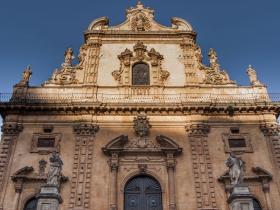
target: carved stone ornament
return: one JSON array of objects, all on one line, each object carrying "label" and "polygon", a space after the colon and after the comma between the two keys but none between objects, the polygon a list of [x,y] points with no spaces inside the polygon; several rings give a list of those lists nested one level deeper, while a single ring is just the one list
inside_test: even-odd
[{"label": "carved stone ornament", "polygon": [[74,133],[77,135],[95,135],[99,129],[99,126],[95,124],[85,123],[80,123],[82,124],[75,125],[74,128]]},{"label": "carved stone ornament", "polygon": [[17,84],[16,85],[17,87],[21,87],[22,85],[22,87],[27,86],[29,86],[29,81],[32,74],[32,70],[30,65],[28,65],[26,69],[23,71],[22,76],[22,80]]},{"label": "carved stone ornament", "polygon": [[151,126],[149,123],[149,118],[144,114],[140,114],[136,117],[134,117],[134,129],[137,136],[142,137],[148,136],[149,132],[149,130]]},{"label": "carved stone ornament", "polygon": [[186,132],[187,132],[189,136],[203,136],[207,135],[210,131],[210,126],[206,124],[202,123],[198,124],[187,125],[185,128],[186,128]]},{"label": "carved stone ornament", "polygon": [[73,61],[75,57],[72,48],[69,48],[65,51],[64,56],[64,62],[62,63],[60,68],[55,70],[52,76],[49,80],[45,82],[46,85],[50,84],[63,85],[77,84],[78,82],[77,78],[76,77],[76,71],[84,68],[84,64],[87,53],[88,45],[82,45],[80,48],[80,52],[77,58],[78,59],[78,63],[77,65],[73,65]]},{"label": "carved stone ornament", "polygon": [[280,134],[280,126],[277,124],[261,124],[260,127],[261,130],[265,136],[279,136]]},{"label": "carved stone ornament", "polygon": [[23,125],[19,123],[4,123],[1,128],[2,133],[5,135],[18,135],[23,129]]},{"label": "carved stone ornament", "polygon": [[152,81],[151,85],[163,85],[163,84],[168,78],[170,74],[170,73],[162,68],[162,60],[164,59],[162,55],[153,48],[149,50],[147,50],[147,46],[145,46],[143,42],[138,41],[134,46],[133,49],[133,53],[130,49],[125,49],[118,57],[120,61],[120,67],[119,69],[112,72],[112,75],[119,85],[130,85],[132,84],[132,80],[126,79],[124,78],[131,78],[132,70],[134,64],[140,63],[142,62],[148,64],[150,68],[149,71],[151,75]]},{"label": "carved stone ornament", "polygon": [[[215,50],[211,48],[208,54],[210,62],[210,66],[206,67],[208,66],[201,65],[200,68],[204,71],[206,75],[205,74],[206,77],[204,81],[205,84],[219,85],[236,84],[236,82],[231,80],[230,80],[229,76],[226,71],[222,70],[221,71],[220,65],[218,62],[218,58],[217,54]],[[202,58],[201,52],[197,51],[196,54],[198,61],[200,62]]]},{"label": "carved stone ornament", "polygon": [[149,20],[144,13],[138,13],[137,15],[132,18],[131,23],[131,29],[134,31],[148,31],[151,27],[150,21]]},{"label": "carved stone ornament", "polygon": [[133,146],[132,142],[128,138],[128,136],[124,135],[122,135],[118,137],[109,142],[106,146],[102,148],[103,152],[108,155],[111,155],[115,153],[119,154],[126,153],[126,154],[130,153],[137,154],[137,153],[141,154],[144,152],[164,154],[168,153],[179,154],[183,151],[182,150],[176,142],[165,136],[161,135],[156,137],[156,143],[153,144],[153,146],[141,147],[139,145],[135,145]]},{"label": "carved stone ornament", "polygon": [[164,26],[158,23],[154,19],[154,10],[148,7],[144,7],[144,6],[139,0],[135,7],[131,7],[126,10],[126,18],[125,22],[115,26],[109,26],[109,19],[106,17],[101,17],[94,20],[89,26],[87,32],[89,33],[94,31],[101,30],[106,33],[107,30],[110,30],[111,32],[123,30],[124,31],[131,31],[134,33],[140,33],[144,31],[182,31],[193,32],[192,26],[185,20],[181,18],[175,17],[171,18],[172,27]]}]

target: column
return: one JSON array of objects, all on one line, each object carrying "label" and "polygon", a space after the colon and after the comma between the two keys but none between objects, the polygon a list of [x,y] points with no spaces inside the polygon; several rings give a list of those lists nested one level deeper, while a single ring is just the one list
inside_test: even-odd
[{"label": "column", "polygon": [[176,163],[174,158],[173,153],[168,153],[167,156],[167,167],[168,179],[169,197],[169,210],[176,210],[176,204],[175,181],[175,169]]},{"label": "column", "polygon": [[113,153],[110,160],[111,178],[110,198],[110,210],[117,210],[118,197],[117,194],[117,183],[118,167],[119,167],[118,160],[118,154],[114,153]]}]

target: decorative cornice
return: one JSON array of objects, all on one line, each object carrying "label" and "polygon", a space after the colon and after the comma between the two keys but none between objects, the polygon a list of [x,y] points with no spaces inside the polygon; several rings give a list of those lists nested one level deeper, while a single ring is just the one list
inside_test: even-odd
[{"label": "decorative cornice", "polygon": [[83,123],[73,126],[74,132],[77,135],[94,135],[98,132],[99,128],[99,126],[95,124],[92,124]]},{"label": "decorative cornice", "polygon": [[196,124],[188,125],[185,127],[186,131],[187,132],[189,136],[206,136],[210,131],[210,126],[206,124],[202,123],[200,124]]}]

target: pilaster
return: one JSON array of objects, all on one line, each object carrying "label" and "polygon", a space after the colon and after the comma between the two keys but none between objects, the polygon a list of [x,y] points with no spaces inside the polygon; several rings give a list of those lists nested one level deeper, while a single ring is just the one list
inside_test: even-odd
[{"label": "pilaster", "polygon": [[97,39],[96,39],[85,45],[88,49],[88,59],[86,59],[87,63],[85,63],[85,74],[84,83],[87,84],[96,85],[97,81],[97,77],[99,61],[101,43],[101,40]]},{"label": "pilaster", "polygon": [[10,162],[13,158],[14,152],[16,145],[17,138],[19,134],[23,129],[23,128],[22,124],[16,123],[9,123],[5,122],[2,127],[2,138],[0,146],[0,187],[0,199],[1,197],[0,204],[0,210],[4,209],[3,208],[3,205],[8,178],[10,174],[11,167],[10,166]]},{"label": "pilaster", "polygon": [[215,192],[213,175],[211,158],[209,153],[208,142],[207,136],[210,131],[209,125],[205,124],[193,124],[186,127],[186,131],[187,131],[191,147],[192,162],[193,168],[194,177],[196,194],[197,205],[197,209],[202,210],[212,210],[217,209],[216,198]]},{"label": "pilaster", "polygon": [[71,184],[71,193],[70,198],[69,209],[73,210],[76,209],[83,209],[85,210],[90,208],[91,179],[92,173],[93,149],[93,145],[95,134],[98,132],[99,128],[96,124],[80,124],[74,126],[74,131],[76,138],[76,142],[75,146],[73,166]]}]

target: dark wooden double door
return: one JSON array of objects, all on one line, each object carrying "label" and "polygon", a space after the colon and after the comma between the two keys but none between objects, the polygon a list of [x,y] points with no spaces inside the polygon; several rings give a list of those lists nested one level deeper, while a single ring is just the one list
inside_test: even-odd
[{"label": "dark wooden double door", "polygon": [[151,177],[147,176],[137,176],[132,179],[126,184],[125,189],[125,210],[162,210],[162,193],[160,185],[158,181]]}]

